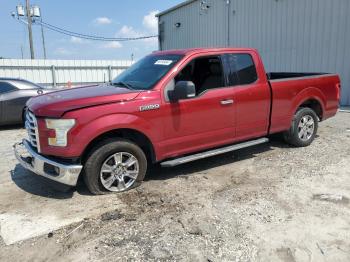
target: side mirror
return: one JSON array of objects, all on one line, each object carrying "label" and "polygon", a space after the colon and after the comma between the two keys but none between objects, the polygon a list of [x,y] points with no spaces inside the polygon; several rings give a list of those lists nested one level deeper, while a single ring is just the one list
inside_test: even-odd
[{"label": "side mirror", "polygon": [[175,90],[169,90],[168,93],[169,98],[171,102],[176,102],[183,99],[186,99],[195,97],[196,94],[195,85],[192,81],[178,81],[175,86],[174,89]]}]

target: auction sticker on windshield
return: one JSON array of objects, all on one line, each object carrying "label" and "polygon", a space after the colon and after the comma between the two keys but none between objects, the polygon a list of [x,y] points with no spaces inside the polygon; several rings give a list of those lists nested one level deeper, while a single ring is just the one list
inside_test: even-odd
[{"label": "auction sticker on windshield", "polygon": [[174,61],[170,60],[157,60],[155,63],[155,65],[162,65],[167,66],[169,65]]}]

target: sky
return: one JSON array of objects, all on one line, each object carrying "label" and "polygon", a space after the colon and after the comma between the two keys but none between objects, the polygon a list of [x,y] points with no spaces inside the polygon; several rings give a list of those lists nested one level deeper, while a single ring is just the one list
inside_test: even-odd
[{"label": "sky", "polygon": [[[78,0],[30,0],[31,5],[36,5],[40,6],[43,21],[67,30],[84,34],[96,35],[108,37],[136,37],[148,35],[157,35],[157,22],[155,14],[182,2],[182,0],[100,0],[96,1]],[[131,59],[132,54],[136,60],[153,51],[158,49],[158,42],[156,38],[129,42],[103,42],[87,40],[63,35],[49,30],[44,29],[48,59],[106,59],[110,60]],[[15,11],[17,4],[25,4],[25,0],[0,0],[0,57],[7,58],[22,58],[21,46],[23,50],[24,58],[30,58],[28,31],[26,25],[11,17],[11,13]],[[43,58],[43,49],[40,26],[36,25],[33,29],[35,58]]]}]

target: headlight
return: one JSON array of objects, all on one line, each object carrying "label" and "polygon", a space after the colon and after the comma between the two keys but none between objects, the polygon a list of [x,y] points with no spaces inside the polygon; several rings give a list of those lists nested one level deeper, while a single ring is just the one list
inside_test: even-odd
[{"label": "headlight", "polygon": [[49,137],[48,140],[48,144],[52,146],[56,146],[63,147],[67,146],[67,134],[70,129],[75,125],[75,120],[73,119],[47,119],[45,120],[46,124],[46,127],[49,129],[55,130],[55,137]]}]

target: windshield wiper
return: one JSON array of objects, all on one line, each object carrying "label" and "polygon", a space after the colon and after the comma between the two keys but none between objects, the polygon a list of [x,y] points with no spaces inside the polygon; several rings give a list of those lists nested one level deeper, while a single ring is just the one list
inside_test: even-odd
[{"label": "windshield wiper", "polygon": [[120,86],[125,87],[131,90],[134,90],[133,86],[125,82],[121,81],[113,83],[112,84],[116,86]]}]

